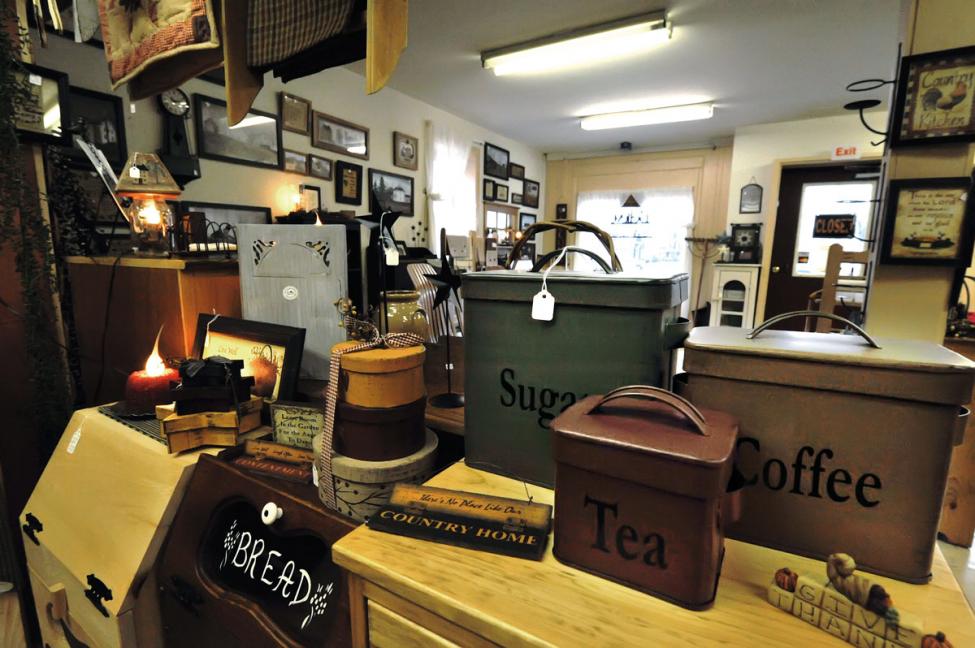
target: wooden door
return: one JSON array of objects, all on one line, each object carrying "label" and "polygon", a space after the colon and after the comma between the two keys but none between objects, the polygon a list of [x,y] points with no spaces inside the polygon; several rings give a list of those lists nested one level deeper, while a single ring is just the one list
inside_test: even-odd
[{"label": "wooden door", "polygon": [[[870,230],[871,201],[876,194],[876,185],[879,166],[875,162],[848,166],[787,167],[783,169],[778,200],[779,204],[773,238],[765,318],[791,311],[806,310],[810,294],[823,287],[823,273],[809,270],[831,243],[840,243],[850,251],[863,250],[866,243],[857,239],[810,239],[812,214],[855,213],[858,219],[857,232],[864,232],[863,239]],[[802,330],[805,322],[804,318],[796,318],[779,324],[776,328]],[[798,241],[803,249],[797,249]]]}]

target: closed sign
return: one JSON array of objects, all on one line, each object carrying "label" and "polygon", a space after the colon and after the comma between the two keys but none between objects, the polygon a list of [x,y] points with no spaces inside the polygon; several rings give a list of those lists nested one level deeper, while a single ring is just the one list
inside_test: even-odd
[{"label": "closed sign", "polygon": [[815,216],[813,238],[853,238],[854,234],[856,217],[852,214],[827,214]]}]

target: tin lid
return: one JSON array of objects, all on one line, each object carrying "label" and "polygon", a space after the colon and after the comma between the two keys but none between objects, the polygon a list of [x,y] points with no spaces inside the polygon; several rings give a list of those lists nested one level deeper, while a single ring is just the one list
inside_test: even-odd
[{"label": "tin lid", "polygon": [[[559,304],[596,305],[607,307],[659,309],[675,307],[688,299],[688,275],[683,273],[665,277],[654,278],[627,273],[588,273],[552,270],[547,277],[547,287]],[[541,288],[542,273],[517,270],[495,270],[462,274],[464,299],[523,302],[530,303]]]},{"label": "tin lid", "polygon": [[[341,356],[341,365],[342,369],[359,373],[368,373],[372,374],[396,372],[422,366],[425,356],[425,348],[422,344],[417,346],[394,348],[377,348],[347,353]],[[332,347],[333,351],[351,348],[362,343],[353,340],[337,344]]]},{"label": "tin lid", "polygon": [[738,431],[738,420],[724,412],[697,408],[684,398],[660,388],[644,386],[626,386],[605,394],[587,397],[567,410],[552,422],[555,438],[555,461],[670,491],[698,497],[718,495],[725,490]]}]

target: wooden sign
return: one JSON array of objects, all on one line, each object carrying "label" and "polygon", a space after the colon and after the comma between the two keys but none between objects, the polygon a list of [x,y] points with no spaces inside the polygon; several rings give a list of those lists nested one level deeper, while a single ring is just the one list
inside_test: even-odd
[{"label": "wooden sign", "polygon": [[968,265],[972,252],[972,211],[967,200],[971,184],[970,178],[960,177],[892,181],[890,185],[881,259],[884,264],[911,265]]},{"label": "wooden sign", "polygon": [[813,238],[852,238],[854,234],[856,218],[854,214],[824,214],[815,216]]},{"label": "wooden sign", "polygon": [[282,444],[257,440],[250,440],[245,443],[244,450],[245,454],[260,459],[268,459],[291,464],[298,464],[315,463],[315,453],[310,450],[288,446]]},{"label": "wooden sign", "polygon": [[540,560],[544,552],[551,525],[552,506],[512,499],[430,487],[396,484],[389,502],[373,514],[366,523],[370,528],[421,539],[516,557]]},{"label": "wooden sign", "polygon": [[975,89],[975,48],[968,47],[937,52],[931,52],[903,58],[898,78],[897,101],[893,122],[892,146],[975,140],[975,101],[972,96]]},{"label": "wooden sign", "polygon": [[324,410],[319,407],[307,404],[279,402],[270,405],[274,442],[286,445],[301,448],[311,449],[313,437],[324,430]]}]

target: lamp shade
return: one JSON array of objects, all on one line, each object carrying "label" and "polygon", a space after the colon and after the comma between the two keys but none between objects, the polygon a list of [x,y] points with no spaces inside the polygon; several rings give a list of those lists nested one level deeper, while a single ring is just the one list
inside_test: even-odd
[{"label": "lamp shade", "polygon": [[181,190],[166,167],[156,154],[135,152],[129,156],[116,187],[116,194],[134,196],[148,194],[167,196],[177,196],[181,194]]}]

